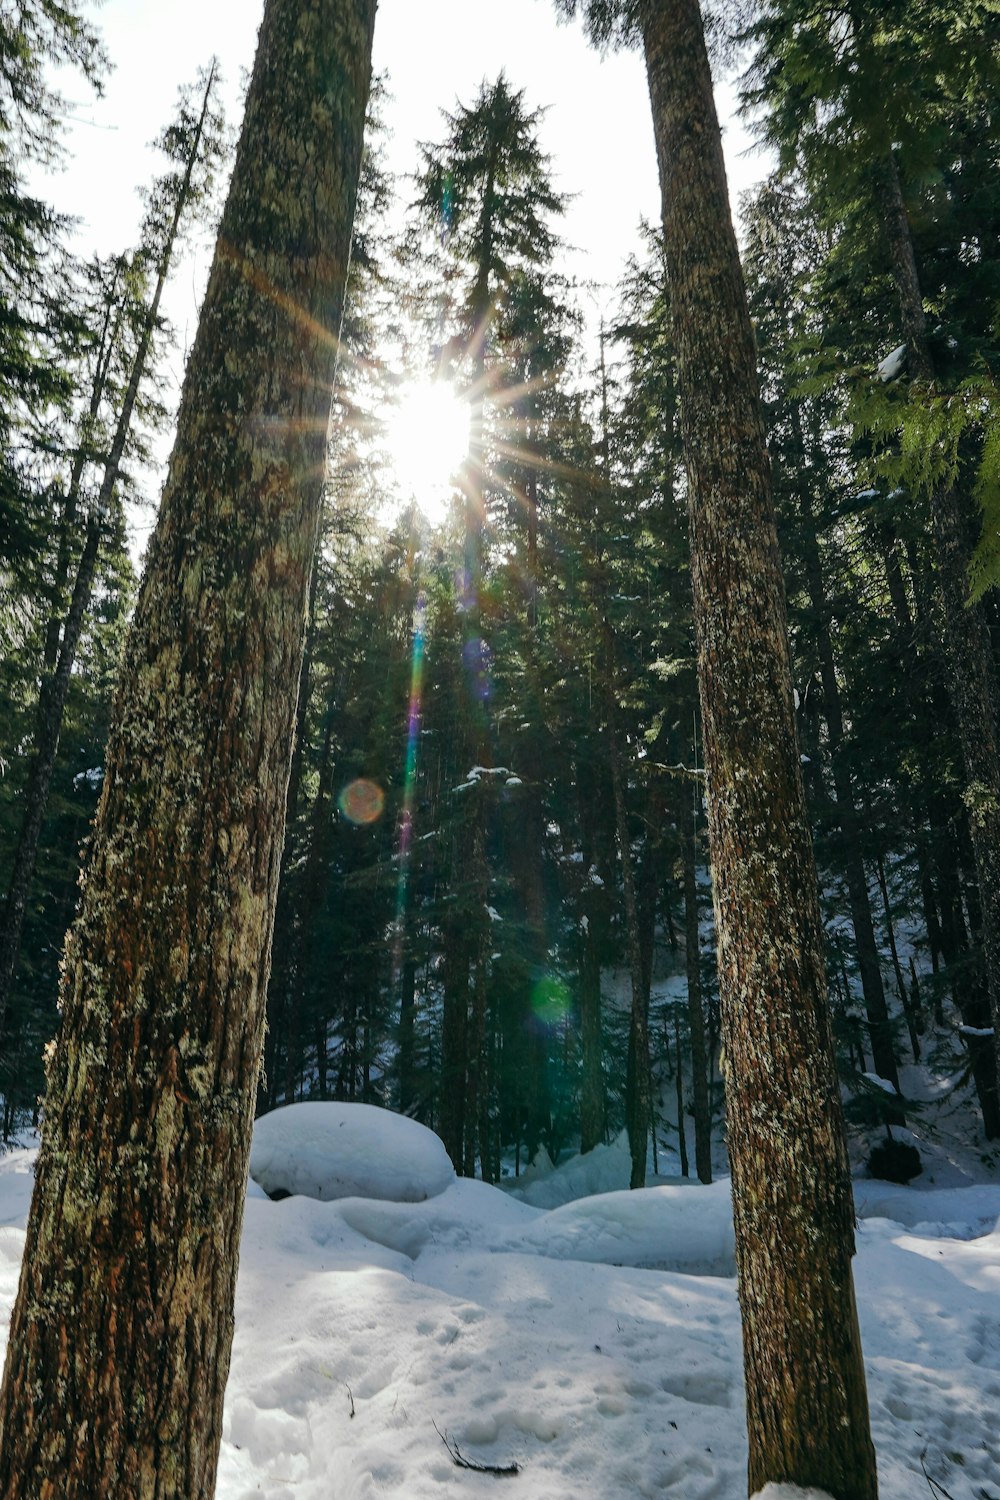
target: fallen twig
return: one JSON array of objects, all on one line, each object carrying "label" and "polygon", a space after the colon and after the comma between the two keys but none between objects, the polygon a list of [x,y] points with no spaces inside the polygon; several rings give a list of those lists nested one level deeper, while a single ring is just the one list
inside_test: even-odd
[{"label": "fallen twig", "polygon": [[921,1468],[933,1496],[938,1497],[943,1497],[943,1500],[953,1500],[953,1498],[943,1486],[929,1474],[924,1461],[927,1450],[926,1446],[920,1455]]},{"label": "fallen twig", "polygon": [[355,1417],[355,1404],[351,1387],[345,1381],[345,1386],[349,1397],[350,1405],[349,1418],[352,1419]]},{"label": "fallen twig", "polygon": [[485,1464],[465,1457],[461,1452],[455,1440],[438,1428],[437,1423],[433,1422],[435,1429],[448,1451],[454,1464],[459,1467],[476,1472],[491,1474],[498,1477],[508,1477],[520,1473],[520,1468],[516,1462],[502,1465]]}]

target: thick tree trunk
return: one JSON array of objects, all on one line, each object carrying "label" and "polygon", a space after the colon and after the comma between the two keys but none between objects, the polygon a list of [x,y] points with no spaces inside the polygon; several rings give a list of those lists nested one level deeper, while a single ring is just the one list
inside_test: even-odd
[{"label": "thick tree trunk", "polygon": [[693,589],[708,783],[710,845],[714,876],[740,1302],[743,1322],[751,1493],[772,1481],[822,1488],[837,1500],[873,1500],[877,1483],[852,1276],[853,1206],[828,1007],[820,910],[795,732],[785,608],[752,334],[735,236],[698,0],[643,0],[640,8],[660,172],[665,236],[680,379],[682,428],[689,483]]},{"label": "thick tree trunk", "polygon": [[312,561],[369,80],[375,0],[268,0],[229,197],[181,402],[176,443],[127,652],[79,915],[68,939],[62,982],[62,1027],[50,1068],[43,1139],[0,1403],[0,1491],[7,1500],[211,1500],[233,1327],[234,1292],[308,582]]},{"label": "thick tree trunk", "polygon": [[[936,580],[943,606],[945,644],[948,661],[947,685],[958,725],[966,771],[965,802],[968,810],[982,910],[982,942],[998,1068],[1000,1072],[1000,684],[983,605],[969,603],[970,520],[959,492],[939,482],[931,493],[931,517],[937,567]],[[895,280],[911,375],[932,385],[936,376],[928,340],[921,288],[910,228],[895,160],[891,153],[879,170],[878,179],[893,276]]]}]

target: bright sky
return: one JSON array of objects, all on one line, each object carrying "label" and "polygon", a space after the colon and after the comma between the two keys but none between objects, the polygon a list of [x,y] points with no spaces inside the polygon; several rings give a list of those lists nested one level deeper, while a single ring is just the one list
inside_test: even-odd
[{"label": "bright sky", "polygon": [[[416,167],[415,141],[440,138],[440,108],[471,102],[483,78],[493,79],[503,66],[513,86],[524,89],[528,107],[548,106],[541,133],[560,190],[575,195],[563,224],[564,237],[577,249],[563,271],[610,286],[619,278],[628,254],[636,245],[639,218],[658,218],[659,196],[647,90],[641,57],[615,54],[602,60],[586,43],[579,25],[558,25],[549,0],[380,0],[375,33],[375,69],[388,72],[392,100],[387,108],[389,168],[402,175]],[[65,173],[42,189],[64,211],[80,217],[79,248],[107,253],[133,244],[141,211],[135,190],[159,168],[147,145],[170,116],[178,87],[215,53],[225,74],[228,115],[238,121],[241,72],[251,66],[263,0],[106,0],[97,13],[115,69],[102,100],[93,102],[76,79],[70,84],[79,119],[66,138],[71,154]],[[193,334],[212,247],[194,246],[174,275],[165,307],[185,348]],[[761,174],[761,165],[737,123],[726,131],[727,158],[734,197]],[[720,92],[721,113],[728,113],[728,89]]]}]

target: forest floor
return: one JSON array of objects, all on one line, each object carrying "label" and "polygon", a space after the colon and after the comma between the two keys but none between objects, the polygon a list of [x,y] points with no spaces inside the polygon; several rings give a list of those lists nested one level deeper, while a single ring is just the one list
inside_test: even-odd
[{"label": "forest floor", "polygon": [[[562,1206],[538,1207],[480,1182],[456,1181],[421,1204],[353,1197],[325,1203],[297,1195],[275,1203],[251,1182],[242,1247],[236,1330],[218,1489],[219,1500],[377,1500],[466,1500],[495,1495],[498,1478],[473,1466],[518,1467],[500,1488],[520,1500],[615,1500],[675,1496],[680,1500],[741,1500],[746,1493],[743,1394],[728,1185],[662,1181],[640,1193],[586,1191],[611,1185],[628,1158],[615,1145],[592,1157],[520,1180],[518,1191]],[[954,1500],[1000,1500],[1000,1187],[988,1162],[924,1143],[926,1173],[910,1188],[858,1180],[857,1284],[883,1500],[947,1494]],[[34,1149],[30,1146],[0,1158],[0,1314],[6,1331],[22,1251]]]}]

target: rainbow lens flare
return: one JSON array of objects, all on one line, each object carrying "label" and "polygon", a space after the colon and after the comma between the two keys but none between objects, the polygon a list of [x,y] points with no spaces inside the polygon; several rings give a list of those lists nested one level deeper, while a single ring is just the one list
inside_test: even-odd
[{"label": "rainbow lens flare", "polygon": [[383,789],[374,782],[365,778],[358,778],[343,788],[338,799],[338,805],[343,816],[351,823],[358,826],[370,825],[377,821],[384,811],[385,795]]}]

